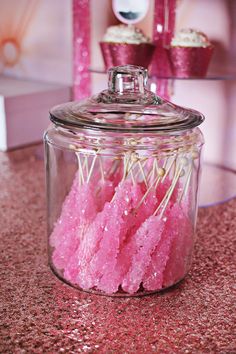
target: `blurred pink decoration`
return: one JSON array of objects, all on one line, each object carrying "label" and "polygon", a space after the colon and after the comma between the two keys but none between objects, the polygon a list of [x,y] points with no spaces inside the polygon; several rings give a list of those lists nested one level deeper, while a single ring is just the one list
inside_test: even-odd
[{"label": "blurred pink decoration", "polygon": [[[5,74],[5,69],[12,68],[20,64],[22,67],[22,54],[28,54],[26,49],[23,44],[25,40],[26,35],[29,30],[30,26],[34,19],[39,4],[39,0],[25,0],[18,2],[1,2],[0,4],[1,10],[1,14],[5,14],[3,15],[0,20],[0,72]],[[17,7],[13,13],[12,11],[14,4]]]},{"label": "blurred pink decoration", "polygon": [[[151,74],[156,75],[160,77],[167,77],[171,75],[171,70],[169,60],[165,48],[165,46],[169,45],[172,37],[174,33],[175,22],[176,0],[156,0],[155,3],[154,15],[153,34],[153,41],[156,46],[156,49],[152,61]],[[169,88],[169,84],[168,80],[164,80],[155,78],[151,80],[156,84],[156,92],[164,98],[169,99],[170,97]]]},{"label": "blurred pink decoration", "polygon": [[73,0],[73,62],[74,84],[74,99],[82,99],[91,95],[91,80],[89,71],[90,61],[90,0]]}]

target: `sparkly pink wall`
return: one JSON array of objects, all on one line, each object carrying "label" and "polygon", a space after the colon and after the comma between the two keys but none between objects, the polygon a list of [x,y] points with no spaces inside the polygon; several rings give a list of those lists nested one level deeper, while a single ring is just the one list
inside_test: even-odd
[{"label": "sparkly pink wall", "polygon": [[74,99],[81,99],[90,96],[91,92],[91,80],[89,70],[91,60],[90,59],[91,55],[90,44],[91,38],[90,34],[91,30],[90,21],[90,4],[89,0],[73,0],[73,69],[74,77]]}]

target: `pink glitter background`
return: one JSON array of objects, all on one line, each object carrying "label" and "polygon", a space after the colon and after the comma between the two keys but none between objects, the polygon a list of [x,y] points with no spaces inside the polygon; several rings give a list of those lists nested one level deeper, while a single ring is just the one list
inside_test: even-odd
[{"label": "pink glitter background", "polygon": [[90,60],[90,15],[89,0],[73,0],[73,65],[74,87],[74,99],[82,99],[91,95],[91,76],[89,72]]},{"label": "pink glitter background", "polygon": [[200,211],[194,261],[189,275],[180,284],[165,292],[140,298],[112,298],[80,292],[64,284],[51,273],[47,263],[46,219],[45,204],[44,169],[42,147],[36,146],[0,155],[0,206],[1,224],[0,242],[1,246],[0,269],[1,282],[0,301],[0,321],[1,325],[0,340],[0,353],[7,353],[172,353],[236,353],[235,325],[236,321],[235,282],[236,267],[235,256],[236,200]]}]

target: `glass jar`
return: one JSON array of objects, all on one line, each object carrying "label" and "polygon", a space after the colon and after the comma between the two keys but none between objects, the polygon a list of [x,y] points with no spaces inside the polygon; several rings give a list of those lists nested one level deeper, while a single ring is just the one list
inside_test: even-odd
[{"label": "glass jar", "polygon": [[169,287],[183,279],[189,270],[193,249],[197,210],[197,198],[201,148],[203,144],[203,136],[197,127],[204,119],[203,115],[193,110],[182,108],[162,99],[146,89],[147,71],[140,67],[128,65],[109,69],[108,89],[82,102],[71,102],[54,107],[50,113],[51,125],[45,134],[48,210],[49,261],[54,273],[64,281],[79,289],[102,294],[123,296],[128,295],[140,295],[158,291]]}]

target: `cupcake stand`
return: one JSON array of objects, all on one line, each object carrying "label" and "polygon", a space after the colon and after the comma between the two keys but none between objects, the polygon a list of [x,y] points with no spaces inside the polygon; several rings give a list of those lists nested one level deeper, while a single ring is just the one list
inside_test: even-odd
[{"label": "cupcake stand", "polygon": [[[168,1],[150,1],[149,9],[144,20],[136,20],[140,26],[148,27],[147,23],[152,22],[152,29],[148,28],[156,47],[156,51],[153,57],[151,68],[150,89],[161,96],[171,100],[175,103],[185,106],[190,106],[204,113],[207,118],[203,128],[206,139],[200,196],[200,206],[208,206],[223,202],[235,196],[236,192],[236,163],[233,157],[236,147],[234,142],[232,130],[234,126],[233,116],[236,110],[232,101],[236,76],[232,69],[233,49],[229,50],[227,59],[222,44],[215,43],[215,51],[207,75],[203,77],[178,78],[173,76],[164,47],[168,46],[176,30],[182,26],[188,27],[207,28],[204,16],[195,16],[195,12],[200,15],[204,12],[200,5],[189,5],[186,1],[178,2],[174,0]],[[88,96],[88,93],[99,91],[106,81],[105,71],[99,48],[90,50],[92,42],[94,47],[98,46],[92,37],[95,33],[91,26],[89,31],[89,23],[82,14],[87,13],[86,18],[94,18],[93,10],[84,1],[82,6],[77,6],[78,1],[74,1],[74,18],[75,24],[80,23],[80,27],[74,25],[75,68],[74,66],[75,81],[74,92],[76,97],[80,98]],[[224,23],[226,14],[227,6],[232,7],[232,14],[234,5],[222,0],[219,5],[218,21]],[[110,7],[110,23],[107,18],[107,26],[118,22]],[[219,39],[227,46],[227,32]],[[207,1],[207,6],[211,12],[211,2]],[[224,55],[224,69],[222,69],[222,59]],[[212,37],[221,35],[213,32]],[[93,50],[96,54],[96,61],[94,59]],[[123,18],[118,14],[119,22]],[[122,21],[128,23],[127,18]],[[213,30],[205,29],[209,33]],[[104,34],[105,28],[99,37]],[[95,87],[98,81],[100,86]],[[97,59],[100,55],[100,63]],[[217,7],[215,7],[216,14],[217,16]],[[80,65],[75,65],[79,61]]]}]

